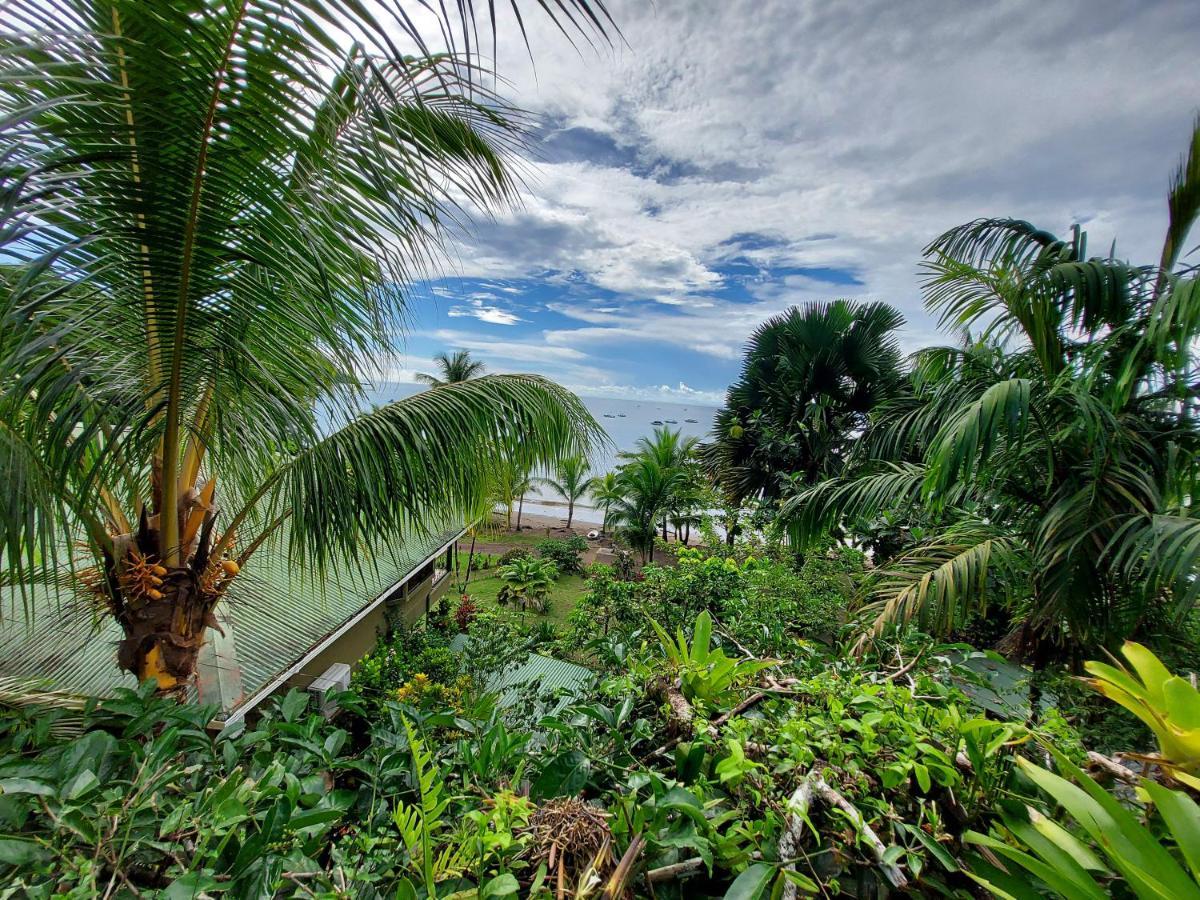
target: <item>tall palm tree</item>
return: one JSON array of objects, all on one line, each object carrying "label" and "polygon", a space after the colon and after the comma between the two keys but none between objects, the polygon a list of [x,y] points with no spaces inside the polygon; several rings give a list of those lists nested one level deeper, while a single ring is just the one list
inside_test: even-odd
[{"label": "tall palm tree", "polygon": [[597,503],[602,511],[602,532],[607,530],[610,523],[612,507],[621,500],[623,496],[622,489],[617,472],[610,471],[594,479],[590,491],[593,501]]},{"label": "tall palm tree", "polygon": [[485,371],[486,367],[482,361],[472,359],[469,350],[459,350],[448,356],[445,352],[437,354],[434,358],[441,370],[440,377],[425,373],[419,373],[415,376],[417,381],[435,387],[463,382],[481,376]]},{"label": "tall palm tree", "polygon": [[[397,350],[407,283],[436,264],[448,226],[514,196],[506,161],[521,133],[515,113],[482,88],[471,19],[441,22],[440,35],[467,54],[431,54],[401,5],[308,0],[284,4],[254,0],[16,0],[7,4],[0,43],[0,138],[5,200],[0,211],[0,254],[15,264],[0,286],[0,562],[8,583],[58,580],[72,566],[86,591],[125,632],[117,653],[120,666],[173,692],[190,679],[216,603],[264,541],[285,539],[292,559],[318,575],[335,560],[356,558],[370,542],[419,533],[447,514],[472,515],[485,505],[498,461],[545,465],[586,450],[598,428],[575,397],[542,378],[522,375],[475,379],[353,416],[362,399],[361,382]],[[604,22],[599,4],[575,0],[556,6],[565,22]]]},{"label": "tall palm tree", "polygon": [[801,540],[855,516],[917,505],[939,524],[926,538],[884,565],[868,599],[876,630],[913,618],[945,632],[983,603],[990,588],[1008,587],[1027,610],[1015,638],[1028,649],[1052,639],[1074,646],[1113,643],[1130,634],[1149,615],[1190,610],[1200,590],[1200,519],[1193,504],[1197,477],[1200,310],[1200,282],[1195,268],[1178,266],[1179,252],[1200,209],[1200,123],[1168,196],[1169,228],[1157,266],[1134,266],[1109,256],[1088,258],[1082,230],[1065,240],[1017,220],[981,220],[950,230],[927,247],[926,302],[948,328],[984,327],[982,338],[918,354],[910,391],[883,406],[863,441],[852,473],[805,490],[787,502],[785,510]]},{"label": "tall palm tree", "polygon": [[644,562],[652,562],[654,557],[654,543],[658,517],[665,515],[684,477],[682,469],[663,465],[661,458],[648,453],[640,453],[631,456],[618,472],[620,498],[613,504],[611,515],[613,521],[619,523],[621,534],[632,547],[640,552]]},{"label": "tall palm tree", "polygon": [[746,352],[742,375],[728,390],[726,402],[716,417],[713,439],[701,451],[705,466],[735,506],[752,497],[779,498],[794,475],[807,485],[839,471],[844,457],[867,422],[868,414],[877,403],[893,394],[901,383],[901,357],[893,334],[903,321],[898,311],[887,304],[841,300],[793,308],[767,321],[754,333]]},{"label": "tall palm tree", "polygon": [[635,450],[622,453],[621,457],[628,460],[647,458],[654,460],[663,471],[671,474],[672,494],[666,498],[660,509],[662,540],[668,541],[668,520],[670,515],[678,506],[676,493],[689,483],[686,470],[697,450],[700,441],[694,436],[683,436],[680,430],[673,430],[664,426],[655,429],[652,437],[642,437],[635,443]]},{"label": "tall palm tree", "polygon": [[579,455],[561,459],[555,467],[554,477],[543,477],[536,480],[540,483],[551,488],[568,502],[568,514],[566,526],[569,530],[572,525],[574,509],[577,501],[591,490],[595,481],[590,475],[590,464],[585,456]]}]

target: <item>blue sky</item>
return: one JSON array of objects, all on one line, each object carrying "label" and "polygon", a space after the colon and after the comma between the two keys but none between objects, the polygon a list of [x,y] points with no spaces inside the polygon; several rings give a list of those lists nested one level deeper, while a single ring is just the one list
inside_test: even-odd
[{"label": "blue sky", "polygon": [[608,4],[626,39],[612,48],[575,49],[528,3],[532,65],[511,22],[501,22],[498,90],[536,118],[529,153],[518,162],[526,187],[518,206],[475,221],[454,245],[443,276],[413,290],[406,354],[389,365],[387,378],[409,381],[440,350],[469,348],[495,371],[539,371],[584,394],[716,402],[737,374],[742,346],[759,322],[793,304],[844,297],[890,301],[907,317],[901,340],[907,350],[944,339],[920,305],[920,249],[941,230],[979,216],[1012,215],[1063,233],[1076,221],[1088,228],[1093,249],[1116,241],[1119,254],[1151,262],[1165,227],[1164,192],[1200,104],[1194,48],[1200,45],[1200,2],[1010,1],[984,4],[935,0],[918,4],[661,0],[653,4],[613,0]]}]

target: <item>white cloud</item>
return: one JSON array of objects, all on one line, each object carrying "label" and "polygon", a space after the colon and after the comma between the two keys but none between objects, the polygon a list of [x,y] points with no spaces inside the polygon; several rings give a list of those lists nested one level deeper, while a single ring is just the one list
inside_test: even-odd
[{"label": "white cloud", "polygon": [[506,326],[525,321],[514,313],[486,303],[486,299],[494,299],[493,295],[487,294],[477,294],[469,298],[466,305],[453,306],[447,311],[447,315],[452,318],[472,317],[486,323]]}]

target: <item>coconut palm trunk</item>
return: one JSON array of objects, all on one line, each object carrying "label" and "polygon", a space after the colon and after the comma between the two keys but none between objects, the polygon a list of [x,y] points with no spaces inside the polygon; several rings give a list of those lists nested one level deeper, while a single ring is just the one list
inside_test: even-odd
[{"label": "coconut palm trunk", "polygon": [[[317,0],[283,4],[219,0],[58,0],[54,3],[14,1],[2,27],[26,30],[0,35],[0,135],[6,199],[0,218],[0,467],[0,566],[9,585],[73,580],[87,598],[121,625],[118,664],[166,692],[180,692],[191,678],[216,606],[257,551],[270,542],[284,546],[297,567],[318,578],[332,565],[354,565],[366,546],[418,536],[475,518],[489,507],[502,466],[548,465],[588,451],[601,430],[574,396],[538,376],[490,376],[444,387],[366,412],[364,373],[376,374],[398,350],[409,283],[438,263],[442,243],[470,209],[489,210],[515,199],[507,162],[521,135],[514,112],[482,88],[476,57],[404,55],[396,44],[426,46],[403,10]],[[439,33],[475,36],[469,11],[466,22],[444,21]]]}]

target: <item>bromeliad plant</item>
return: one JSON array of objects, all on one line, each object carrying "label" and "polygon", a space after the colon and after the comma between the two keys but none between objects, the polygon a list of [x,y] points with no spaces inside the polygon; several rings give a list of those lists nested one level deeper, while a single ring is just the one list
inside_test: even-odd
[{"label": "bromeliad plant", "polygon": [[[485,91],[472,47],[474,6],[457,4],[464,21],[442,21],[441,34],[465,38],[468,55],[430,53],[402,3],[369,8],[347,0],[305,0],[284,4],[254,0],[66,0],[54,3],[8,3],[0,44],[0,253],[12,264],[0,273],[0,575],[8,585],[56,580],[72,567],[99,607],[117,620],[125,635],[117,652],[120,666],[170,692],[189,681],[215,606],[250,558],[267,540],[285,539],[294,563],[318,575],[335,560],[362,557],[373,543],[460,521],[486,503],[497,466],[551,465],[587,450],[598,428],[575,397],[539,377],[519,375],[475,378],[360,414],[364,378],[377,375],[398,345],[407,284],[435,264],[448,226],[463,224],[467,210],[505,204],[515,193],[505,160],[521,138],[521,117]],[[575,0],[557,7],[565,25],[610,26],[599,3]]]},{"label": "bromeliad plant", "polygon": [[710,647],[713,625],[711,615],[706,611],[700,613],[695,622],[690,646],[681,627],[673,639],[654,619],[650,622],[659,640],[661,650],[671,670],[677,675],[683,695],[688,701],[699,701],[712,705],[724,701],[736,686],[747,683],[758,672],[775,665],[777,661],[728,658],[721,647]]},{"label": "bromeliad plant", "polygon": [[1085,668],[1093,677],[1087,682],[1106,697],[1133,713],[1154,733],[1159,745],[1159,755],[1151,758],[1161,765],[1173,777],[1195,788],[1200,787],[1200,735],[1200,691],[1187,679],[1171,673],[1149,649],[1135,642],[1126,642],[1121,652],[1131,669],[1114,660],[1115,666],[1096,661],[1086,662]]}]

